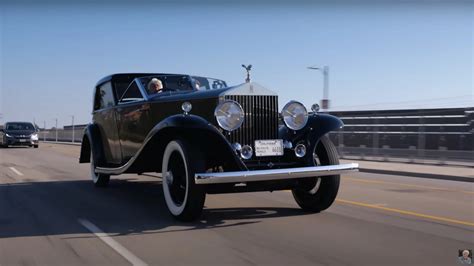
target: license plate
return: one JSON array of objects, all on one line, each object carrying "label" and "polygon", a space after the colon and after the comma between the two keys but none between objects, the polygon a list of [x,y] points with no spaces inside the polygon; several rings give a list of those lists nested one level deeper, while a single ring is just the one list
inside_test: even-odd
[{"label": "license plate", "polygon": [[257,157],[268,156],[282,156],[283,154],[283,140],[279,139],[274,139],[276,140],[256,140],[255,143],[255,154]]},{"label": "license plate", "polygon": [[27,142],[29,140],[25,139],[21,139],[18,141],[23,142]]}]

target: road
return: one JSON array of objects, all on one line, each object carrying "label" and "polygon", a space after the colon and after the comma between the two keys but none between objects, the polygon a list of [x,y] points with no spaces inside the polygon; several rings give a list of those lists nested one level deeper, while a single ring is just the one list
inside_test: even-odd
[{"label": "road", "polygon": [[110,265],[148,264],[153,265],[252,265],[256,264],[281,265],[456,265],[458,249],[474,249],[474,188],[472,183],[377,174],[357,173],[343,176],[337,201],[329,210],[318,214],[306,214],[299,209],[288,191],[276,192],[208,195],[202,220],[194,223],[180,223],[169,217],[162,195],[160,180],[149,176],[125,175],[113,179],[109,187],[104,189],[94,188],[89,179],[89,165],[78,163],[79,146],[42,144],[39,149],[19,148],[0,149],[0,265],[75,265],[79,264]]}]

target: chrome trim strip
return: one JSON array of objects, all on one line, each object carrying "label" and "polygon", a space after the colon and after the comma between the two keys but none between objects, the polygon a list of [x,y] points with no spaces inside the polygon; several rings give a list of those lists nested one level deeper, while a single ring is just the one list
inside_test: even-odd
[{"label": "chrome trim strip", "polygon": [[257,181],[275,180],[290,179],[308,177],[312,177],[332,175],[338,175],[344,173],[358,171],[359,164],[355,163],[348,164],[344,164],[323,166],[303,167],[299,168],[275,169],[265,170],[243,171],[228,172],[206,173],[199,173],[195,174],[195,184],[207,184],[230,183],[252,182]]},{"label": "chrome trim strip", "polygon": [[104,174],[117,175],[121,174],[127,170],[133,163],[138,156],[139,154],[138,152],[137,155],[128,160],[127,163],[122,166],[114,168],[96,167],[95,172],[98,173]]}]

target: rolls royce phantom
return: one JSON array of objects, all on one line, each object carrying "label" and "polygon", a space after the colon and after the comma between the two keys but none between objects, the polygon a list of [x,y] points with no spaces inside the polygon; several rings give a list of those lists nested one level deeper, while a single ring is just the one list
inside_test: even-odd
[{"label": "rolls royce phantom", "polygon": [[179,220],[188,221],[198,219],[202,213],[206,194],[262,191],[291,190],[298,205],[305,211],[318,212],[325,210],[334,202],[339,188],[340,174],[358,170],[358,164],[339,164],[336,148],[325,134],[343,127],[342,121],[336,117],[318,112],[318,107],[314,105],[310,114],[301,102],[291,101],[285,104],[280,114],[277,93],[251,81],[248,75],[246,82],[235,86],[230,86],[223,80],[183,74],[130,73],[107,76],[98,82],[94,91],[92,115],[92,122],[85,128],[79,161],[83,163],[90,163],[91,178],[96,187],[108,185],[111,175],[134,173],[156,172],[161,176],[164,199],[170,214]]}]

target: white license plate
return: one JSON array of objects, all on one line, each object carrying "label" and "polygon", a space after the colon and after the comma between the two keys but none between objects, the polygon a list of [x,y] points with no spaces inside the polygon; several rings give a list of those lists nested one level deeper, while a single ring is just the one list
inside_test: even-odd
[{"label": "white license plate", "polygon": [[27,142],[29,140],[25,139],[21,139],[18,141],[23,142]]},{"label": "white license plate", "polygon": [[255,143],[255,154],[257,157],[268,156],[279,156],[283,155],[283,140],[281,139],[277,139],[273,140],[256,140]]}]

